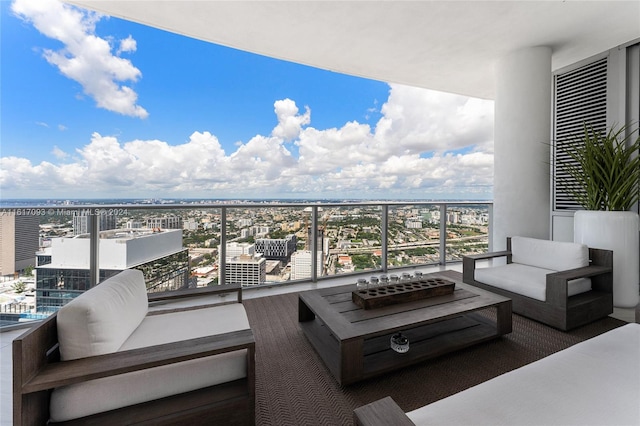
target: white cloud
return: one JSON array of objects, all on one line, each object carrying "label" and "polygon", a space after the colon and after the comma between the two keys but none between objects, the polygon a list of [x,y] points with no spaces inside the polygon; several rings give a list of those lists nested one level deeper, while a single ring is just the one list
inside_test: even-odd
[{"label": "white cloud", "polygon": [[51,152],[54,156],[55,157],[59,159],[63,159],[68,157],[68,154],[55,145]]},{"label": "white cloud", "polygon": [[117,52],[119,54],[125,52],[135,52],[137,49],[137,43],[135,39],[134,40],[130,34],[126,39],[124,39],[120,40],[120,46]]},{"label": "white cloud", "polygon": [[299,110],[294,101],[288,98],[283,100],[279,100],[274,103],[274,110],[278,120],[278,125],[273,129],[272,134],[274,137],[281,138],[288,141],[298,137],[303,125],[306,125],[310,123],[310,111],[308,107],[306,107],[306,112],[302,115],[298,114]]},{"label": "white cloud", "polygon": [[376,129],[376,136],[385,141],[387,145],[393,145],[393,150],[403,149],[408,153],[431,151],[439,152],[458,149],[474,144],[483,144],[493,139],[493,106],[492,102],[451,94],[392,84],[388,101],[382,107],[383,116]]},{"label": "white cloud", "polygon": [[[285,99],[274,102],[276,125],[269,135],[256,135],[248,141],[238,143],[232,152],[225,152],[215,135],[208,132],[194,132],[186,143],[174,146],[160,140],[119,141],[116,137],[93,134],[88,144],[76,150],[76,158],[70,163],[43,163],[34,165],[27,159],[11,157],[2,159],[0,189],[17,194],[36,188],[67,196],[69,192],[91,198],[99,188],[113,195],[123,193],[142,196],[246,197],[296,196],[372,198],[490,198],[493,178],[492,132],[493,124],[493,103],[396,85],[391,85],[387,102],[381,108],[381,117],[374,127],[354,121],[347,122],[341,128],[317,129],[311,126],[311,111],[308,107],[302,115],[293,100]],[[68,162],[70,158],[54,147],[54,155]],[[297,147],[297,153],[291,150],[291,142]]]},{"label": "white cloud", "polygon": [[112,55],[112,48],[108,41],[95,35],[95,24],[102,17],[95,13],[82,11],[57,0],[15,0],[12,5],[13,12],[23,20],[30,23],[45,36],[60,41],[65,47],[56,51],[46,48],[42,54],[48,62],[57,67],[62,74],[82,85],[84,93],[94,99],[98,107],[129,116],[144,118],[148,117],[148,112],[137,104],[137,94],[131,87],[120,83],[127,82],[135,83],[141,76],[141,72],[128,60],[117,56],[120,51],[135,51],[136,43],[131,37],[121,41],[118,53]]}]

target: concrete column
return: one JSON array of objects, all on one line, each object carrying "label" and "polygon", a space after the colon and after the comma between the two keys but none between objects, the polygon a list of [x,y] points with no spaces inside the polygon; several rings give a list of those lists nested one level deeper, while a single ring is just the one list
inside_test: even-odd
[{"label": "concrete column", "polygon": [[503,58],[496,66],[496,83],[494,142],[494,221],[493,236],[494,250],[506,249],[506,237],[516,235],[550,239],[550,159],[552,76],[551,71],[551,49],[547,47],[534,47],[516,51]]}]

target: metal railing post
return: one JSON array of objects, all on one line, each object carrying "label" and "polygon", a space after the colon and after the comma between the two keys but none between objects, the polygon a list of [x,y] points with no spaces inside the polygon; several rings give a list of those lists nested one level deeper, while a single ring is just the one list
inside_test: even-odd
[{"label": "metal railing post", "polygon": [[493,203],[489,204],[488,205],[488,252],[490,252],[494,251],[493,234],[494,224]]},{"label": "metal railing post", "polygon": [[318,235],[318,205],[313,205],[312,208],[311,227],[309,238],[311,239],[309,247],[311,251],[311,281],[315,283],[318,279],[317,273],[318,261],[317,257],[318,251],[317,243]]},{"label": "metal railing post", "polygon": [[446,214],[447,207],[446,203],[440,204],[440,230],[439,253],[439,265],[446,265],[446,242],[447,230],[446,221],[447,223]]},{"label": "metal railing post", "polygon": [[227,226],[226,221],[226,216],[227,211],[226,207],[221,207],[221,214],[220,237],[220,242],[219,265],[219,285],[223,285],[226,284],[226,230]]},{"label": "metal railing post", "polygon": [[388,270],[388,209],[389,205],[385,204],[382,207],[382,218],[381,253],[381,265],[382,271],[386,273]]},{"label": "metal railing post", "polygon": [[90,245],[90,260],[89,264],[90,288],[96,287],[100,281],[99,256],[99,222],[97,214],[91,214],[87,216],[89,229]]}]

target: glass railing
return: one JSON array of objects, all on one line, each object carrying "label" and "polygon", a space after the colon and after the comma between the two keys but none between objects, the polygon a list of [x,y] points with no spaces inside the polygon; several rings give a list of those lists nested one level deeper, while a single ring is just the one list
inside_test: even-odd
[{"label": "glass railing", "polygon": [[2,214],[38,218],[34,223],[39,227],[40,249],[33,264],[22,277],[6,277],[0,285],[0,322],[4,325],[41,319],[97,283],[129,267],[143,270],[149,293],[238,282],[248,288],[323,281],[338,276],[349,276],[382,274],[403,268],[460,262],[464,254],[488,252],[492,213],[492,202],[414,202],[290,203],[184,202],[179,204],[110,204],[1,207]]}]

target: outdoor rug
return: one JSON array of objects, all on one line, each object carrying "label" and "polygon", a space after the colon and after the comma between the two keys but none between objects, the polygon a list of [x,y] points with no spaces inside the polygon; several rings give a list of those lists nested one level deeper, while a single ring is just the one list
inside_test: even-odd
[{"label": "outdoor rug", "polygon": [[[292,426],[323,425],[332,426],[353,424],[353,409],[390,395],[406,412],[453,394],[607,331],[626,323],[617,319],[607,318],[568,332],[559,331],[518,315],[513,314],[513,332],[501,338],[348,386],[340,386],[310,344],[298,324],[298,293],[243,300],[256,341],[256,425]],[[446,271],[454,278],[461,279],[460,273]]]}]

